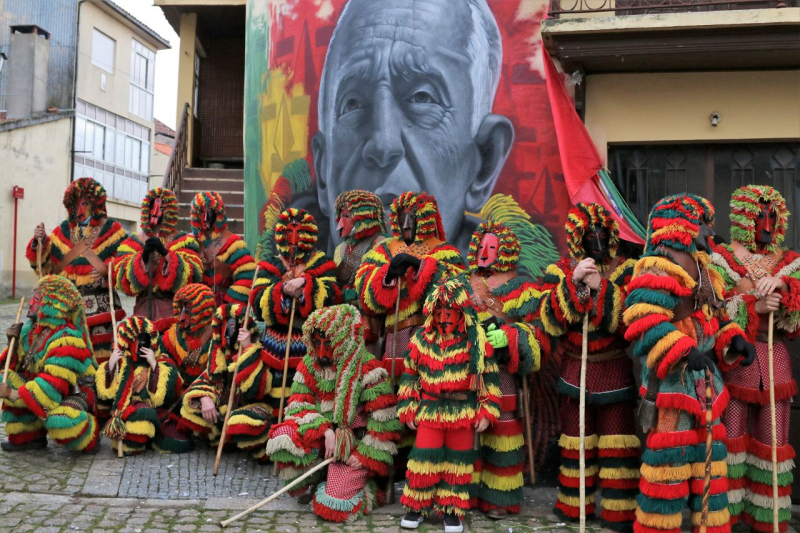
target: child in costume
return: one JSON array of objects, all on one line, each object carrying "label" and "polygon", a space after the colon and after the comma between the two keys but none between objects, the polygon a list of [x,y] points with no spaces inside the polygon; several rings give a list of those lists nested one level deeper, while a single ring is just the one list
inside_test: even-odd
[{"label": "child in costume", "polygon": [[159,430],[159,408],[166,407],[177,399],[182,389],[182,382],[178,370],[170,361],[158,360],[158,353],[152,348],[157,347],[158,335],[152,322],[142,317],[132,316],[119,323],[117,330],[117,345],[109,360],[99,366],[96,376],[97,391],[99,399],[111,403],[111,417],[102,433],[113,440],[114,449],[121,445],[126,455],[137,455],[143,452]]},{"label": "child in costume", "polygon": [[477,453],[474,435],[482,432],[499,419],[501,394],[497,366],[492,356],[492,349],[470,298],[466,281],[460,277],[452,277],[434,288],[424,304],[425,322],[410,341],[398,397],[398,413],[400,420],[418,433],[408,460],[407,482],[400,501],[407,511],[400,523],[403,528],[416,529],[426,516],[435,513],[443,513],[445,533],[461,533],[463,528],[461,520],[470,503],[470,492]]},{"label": "child in costume", "polygon": [[159,350],[162,358],[168,358],[180,371],[182,380],[187,387],[208,367],[208,363],[213,331],[212,322],[215,312],[213,292],[204,284],[192,283],[179,290],[175,295],[172,306],[175,323],[159,337]]},{"label": "child in costume", "polygon": [[65,191],[63,201],[69,216],[48,237],[43,224],[38,225],[26,251],[26,256],[35,271],[37,267],[38,239],[42,241],[41,259],[43,272],[38,274],[59,274],[73,282],[83,298],[83,305],[87,318],[95,360],[100,364],[110,357],[113,334],[111,312],[115,312],[115,320],[120,321],[126,316],[117,294],[113,291],[113,302],[109,302],[108,271],[120,245],[126,239],[126,233],[120,223],[107,217],[106,204],[106,191],[99,183],[91,178],[79,178],[72,182]]},{"label": "child in costume", "polygon": [[49,275],[41,278],[34,291],[25,324],[15,324],[9,330],[9,338],[17,337],[14,354],[5,349],[0,357],[0,368],[9,363],[8,382],[0,384],[0,397],[3,403],[2,420],[8,440],[1,442],[2,449],[7,452],[46,448],[48,436],[56,442],[72,450],[90,452],[96,449],[99,430],[96,414],[94,377],[97,366],[92,354],[92,347],[81,295],[73,284],[64,276]]},{"label": "child in costume", "polygon": [[188,284],[202,282],[202,264],[199,245],[191,235],[177,229],[179,211],[177,198],[170,189],[156,188],[149,191],[142,202],[141,217],[141,233],[130,236],[120,245],[115,261],[117,287],[127,295],[136,297],[133,315],[146,317],[153,322],[158,332],[163,334],[174,322],[172,299],[178,291]]},{"label": "child in costume", "polygon": [[480,459],[476,466],[478,507],[492,519],[502,519],[510,513],[519,513],[522,501],[523,469],[525,462],[523,427],[524,419],[518,414],[522,409],[522,389],[517,383],[540,368],[541,355],[536,328],[523,322],[519,322],[509,316],[508,311],[519,308],[518,299],[530,279],[519,275],[516,270],[521,245],[515,234],[503,224],[490,221],[480,224],[471,239],[468,255],[468,272],[473,301],[482,325],[487,331],[487,337],[494,350],[494,358],[498,365],[501,395],[501,413],[497,422],[481,434],[481,446]]},{"label": "child in costume", "polygon": [[387,475],[396,450],[395,441],[399,438],[401,425],[397,417],[395,396],[391,389],[386,371],[364,347],[363,326],[357,309],[350,305],[338,305],[315,311],[309,316],[303,327],[303,339],[309,349],[297,371],[286,409],[286,420],[271,429],[266,451],[280,469],[281,475],[288,483],[322,460],[334,456],[337,460],[293,492],[302,504],[311,500],[315,514],[327,520],[337,522],[351,521],[370,512],[382,498],[374,477]]},{"label": "child in costume", "polygon": [[787,230],[789,213],[784,199],[776,189],[765,185],[749,185],[734,191],[731,203],[731,244],[716,247],[712,259],[715,268],[723,277],[728,294],[727,307],[730,317],[740,325],[756,348],[756,364],[746,367],[739,366],[722,374],[732,399],[724,416],[728,437],[729,508],[734,524],[740,517],[757,531],[772,532],[772,458],[771,413],[769,396],[768,331],[769,313],[774,312],[774,349],[773,354],[777,431],[777,449],[779,496],[779,530],[786,531],[791,513],[791,488],[795,453],[788,441],[790,422],[790,403],[798,388],[792,376],[791,357],[784,341],[800,335],[800,254],[781,246]]},{"label": "child in costume", "polygon": [[586,464],[586,516],[594,517],[597,485],[603,490],[601,519],[604,527],[617,531],[632,531],[639,481],[640,441],[636,435],[634,413],[636,392],[632,361],[625,353],[628,343],[625,339],[622,318],[628,285],[636,262],[618,255],[619,239],[618,224],[603,206],[593,203],[580,203],[569,211],[565,228],[570,255],[548,267],[544,281],[540,312],[541,321],[547,334],[558,339],[562,362],[558,387],[561,402],[560,417],[562,434],[559,441],[561,452],[560,487],[554,513],[566,520],[577,520],[580,515],[579,490],[579,405],[582,352],[582,331],[584,316],[589,312],[589,331],[586,382],[585,450]]},{"label": "child in costume", "polygon": [[720,418],[728,402],[728,391],[724,386],[719,368],[726,371],[740,364],[751,364],[755,356],[754,348],[744,340],[744,331],[734,322],[730,322],[724,309],[722,276],[709,267],[708,242],[701,228],[710,218],[710,206],[705,199],[686,194],[666,197],[655,205],[649,218],[645,253],[637,263],[628,290],[624,320],[627,326],[625,338],[635,342],[634,355],[643,357],[641,421],[648,434],[642,461],[640,488],[634,530],[638,533],[681,532],[682,509],[689,503],[692,531],[699,531],[702,519],[707,428],[706,415],[706,389],[712,388],[712,426],[711,475],[706,525],[710,533],[730,532],[730,516],[728,511],[725,430]]}]

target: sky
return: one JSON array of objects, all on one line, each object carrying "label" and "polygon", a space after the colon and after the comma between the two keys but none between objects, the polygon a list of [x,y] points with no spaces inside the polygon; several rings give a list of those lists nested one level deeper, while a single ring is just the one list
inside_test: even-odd
[{"label": "sky", "polygon": [[176,125],[176,118],[177,84],[179,60],[179,38],[165,18],[161,9],[152,5],[152,0],[112,0],[119,6],[130,13],[170,43],[171,49],[157,52],[156,61],[155,88],[154,97],[154,117],[174,129]]}]

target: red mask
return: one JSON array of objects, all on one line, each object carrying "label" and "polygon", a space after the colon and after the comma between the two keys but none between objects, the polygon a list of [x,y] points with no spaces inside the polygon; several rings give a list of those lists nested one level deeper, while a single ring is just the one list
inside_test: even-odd
[{"label": "red mask", "polygon": [[27,313],[27,317],[31,319],[35,319],[41,306],[41,297],[38,291],[39,290],[35,290],[31,299],[29,303],[29,309]]},{"label": "red mask", "polygon": [[191,325],[192,318],[190,310],[187,306],[183,306],[179,315],[178,322],[182,329],[189,329]]},{"label": "red mask", "polygon": [[74,209],[75,209],[75,218],[78,223],[83,224],[90,218],[91,214],[91,203],[89,199],[83,196],[82,196],[77,199]]},{"label": "red mask", "polygon": [[354,222],[350,215],[349,211],[343,211],[340,215],[337,220],[337,230],[341,238],[349,237],[354,227]]},{"label": "red mask", "polygon": [[312,348],[316,356],[319,365],[324,368],[329,367],[333,364],[334,352],[330,339],[323,334],[315,330],[311,337]]},{"label": "red mask", "polygon": [[162,206],[162,202],[161,198],[155,198],[152,202],[151,206],[150,215],[150,223],[152,230],[157,230],[162,222],[163,211]]},{"label": "red mask", "polygon": [[437,306],[434,310],[434,326],[441,337],[447,337],[451,335],[457,330],[462,331],[463,329],[464,318],[463,314],[459,309],[451,307],[443,307]]},{"label": "red mask", "polygon": [[300,234],[301,226],[296,222],[290,222],[286,227],[286,233],[287,243],[290,249],[290,256],[294,257],[300,242]]},{"label": "red mask", "polygon": [[478,260],[477,264],[479,268],[489,268],[496,262],[498,254],[499,242],[497,235],[491,233],[487,233],[483,237],[480,243],[478,253]]},{"label": "red mask", "polygon": [[414,213],[408,210],[403,210],[400,214],[401,235],[406,244],[409,245],[414,242],[416,235],[417,222]]},{"label": "red mask", "polygon": [[764,202],[759,202],[760,210],[755,221],[755,240],[760,249],[771,244],[772,244],[777,223],[777,213],[773,210],[771,205]]}]

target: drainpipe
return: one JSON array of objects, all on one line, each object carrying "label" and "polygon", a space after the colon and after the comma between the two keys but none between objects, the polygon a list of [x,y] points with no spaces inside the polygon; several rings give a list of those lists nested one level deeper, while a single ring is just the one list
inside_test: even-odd
[{"label": "drainpipe", "polygon": [[73,107],[72,130],[72,135],[70,141],[70,152],[71,156],[70,161],[70,184],[75,178],[75,165],[74,156],[75,158],[74,144],[76,136],[77,122],[77,90],[80,38],[80,22],[81,10],[82,4],[87,0],[78,0],[77,9],[75,40],[75,53],[74,68],[73,91]]}]

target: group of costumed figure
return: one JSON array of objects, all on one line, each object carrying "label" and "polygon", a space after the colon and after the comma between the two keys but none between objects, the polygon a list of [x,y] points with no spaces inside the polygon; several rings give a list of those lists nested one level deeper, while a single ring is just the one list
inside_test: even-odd
[{"label": "group of costumed figure", "polygon": [[[785,341],[800,333],[800,255],[781,246],[790,217],[783,197],[772,187],[750,185],[733,194],[730,245],[713,235],[714,209],[706,199],[688,194],[665,197],[651,210],[643,255],[638,260],[621,254],[618,223],[602,205],[582,202],[570,210],[565,227],[569,252],[536,281],[517,270],[522,244],[511,229],[494,219],[482,222],[472,236],[466,260],[446,239],[436,199],[424,192],[404,192],[393,201],[387,221],[380,198],[368,191],[346,191],[336,200],[335,213],[340,242],[332,258],[318,248],[316,219],[304,209],[289,208],[277,215],[269,247],[252,255],[242,239],[228,230],[224,204],[218,192],[199,192],[191,203],[191,234],[178,230],[178,204],[174,192],[156,187],[143,200],[139,233],[129,235],[106,214],[106,193],[97,181],[81,177],[63,195],[69,218],[48,235],[40,223],[26,253],[40,277],[25,321],[8,329],[10,346],[0,357],[7,370],[0,388],[6,452],[45,448],[48,438],[74,451],[94,452],[103,433],[120,455],[137,455],[150,448],[169,453],[188,452],[199,440],[218,447],[217,461],[225,445],[249,452],[257,462],[271,462],[293,496],[327,521],[352,521],[392,499],[395,480],[404,479],[402,528],[415,529],[429,516],[442,515],[445,533],[460,533],[465,512],[476,508],[495,520],[522,511],[524,474],[533,475],[529,381],[553,354],[559,360],[560,466],[555,514],[572,522],[595,517],[598,495],[603,528],[640,533],[680,532],[684,507],[691,511],[691,529],[723,533],[739,520],[758,531],[787,530],[794,452],[788,442],[790,398],[797,393]],[[135,298],[133,315],[126,318],[116,291]],[[631,353],[643,361],[639,391]]]}]

